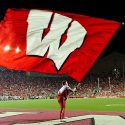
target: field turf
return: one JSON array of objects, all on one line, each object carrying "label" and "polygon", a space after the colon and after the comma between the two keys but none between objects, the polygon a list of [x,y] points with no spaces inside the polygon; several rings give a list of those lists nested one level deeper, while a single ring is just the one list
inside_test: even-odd
[{"label": "field turf", "polygon": [[[105,99],[99,98],[84,98],[82,99],[68,99],[67,101],[67,105],[66,110],[71,110],[88,111],[98,111],[103,112],[101,111],[116,112],[125,112],[125,99],[123,98],[103,98]],[[0,101],[0,107],[1,109],[5,108],[10,109],[10,108],[19,109],[37,109],[54,110],[59,110],[59,106],[57,100],[58,99],[36,99],[32,100],[16,100],[4,101]]]}]

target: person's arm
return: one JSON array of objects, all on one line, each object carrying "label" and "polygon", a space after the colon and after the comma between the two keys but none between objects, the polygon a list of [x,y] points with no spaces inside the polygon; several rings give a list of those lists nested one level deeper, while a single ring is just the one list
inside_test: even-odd
[{"label": "person's arm", "polygon": [[76,92],[79,87],[81,84],[82,83],[78,83],[77,86],[72,89],[71,87],[67,86],[70,91],[72,92]]},{"label": "person's arm", "polygon": [[71,91],[71,92],[75,92],[76,91],[76,87],[72,89],[71,87],[67,86],[67,89]]}]

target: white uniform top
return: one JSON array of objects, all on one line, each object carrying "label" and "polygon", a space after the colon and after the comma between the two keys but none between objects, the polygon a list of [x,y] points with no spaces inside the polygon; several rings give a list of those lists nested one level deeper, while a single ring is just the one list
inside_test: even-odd
[{"label": "white uniform top", "polygon": [[63,85],[58,92],[58,95],[63,93],[66,89],[70,89],[71,88],[67,85]]}]

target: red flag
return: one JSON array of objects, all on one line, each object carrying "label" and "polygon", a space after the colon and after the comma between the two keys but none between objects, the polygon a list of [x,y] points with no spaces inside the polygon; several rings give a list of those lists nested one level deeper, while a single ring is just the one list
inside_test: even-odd
[{"label": "red flag", "polygon": [[37,10],[33,9],[29,10],[23,9],[8,9],[5,16],[4,20],[0,23],[0,65],[12,69],[39,72],[43,73],[52,74],[67,74],[76,80],[81,81],[99,57],[111,40],[120,27],[120,23],[114,21],[87,16],[69,13],[44,10]]}]

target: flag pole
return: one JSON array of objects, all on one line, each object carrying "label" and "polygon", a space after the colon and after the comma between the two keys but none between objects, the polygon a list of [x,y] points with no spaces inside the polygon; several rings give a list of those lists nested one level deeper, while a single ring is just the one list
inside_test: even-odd
[{"label": "flag pole", "polygon": [[110,93],[111,91],[111,79],[112,78],[108,77],[109,85]]},{"label": "flag pole", "polygon": [[[123,82],[124,92],[125,90],[125,82],[124,75],[125,69],[124,71],[125,66],[124,68],[124,61],[122,64],[122,68],[123,78]],[[125,91],[123,94],[125,95]]]},{"label": "flag pole", "polygon": [[100,86],[99,84],[100,80],[99,82],[99,77],[97,78],[98,82],[98,91]]}]

